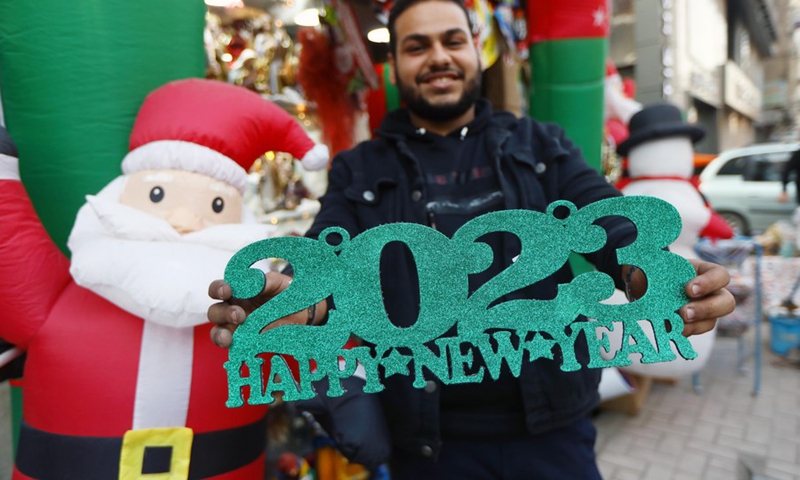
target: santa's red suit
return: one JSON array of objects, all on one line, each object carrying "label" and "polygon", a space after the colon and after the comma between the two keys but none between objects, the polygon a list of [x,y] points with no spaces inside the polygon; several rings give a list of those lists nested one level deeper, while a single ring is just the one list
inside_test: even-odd
[{"label": "santa's red suit", "polygon": [[[190,478],[253,479],[263,476],[265,443],[264,407],[226,408],[227,380],[223,366],[228,352],[213,345],[209,339],[210,323],[191,328],[173,328],[150,323],[126,312],[76,283],[70,277],[68,261],[52,242],[36,216],[21,182],[6,175],[0,182],[0,222],[15,228],[0,228],[0,274],[4,295],[15,300],[5,304],[0,336],[28,351],[24,380],[24,418],[14,479],[64,479],[117,478],[121,459],[123,438],[130,430],[176,424],[190,428],[194,438],[176,437],[178,442],[188,442],[191,449]],[[148,449],[147,439],[127,450],[123,461],[138,466],[147,455],[157,467],[166,449]],[[171,461],[179,461],[181,445],[173,445],[156,436],[153,446],[172,447]]]}]

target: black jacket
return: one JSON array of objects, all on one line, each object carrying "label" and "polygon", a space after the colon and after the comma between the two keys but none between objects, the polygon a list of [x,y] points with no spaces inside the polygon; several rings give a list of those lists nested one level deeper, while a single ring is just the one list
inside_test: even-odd
[{"label": "black jacket", "polygon": [[[365,142],[333,159],[328,189],[321,199],[321,209],[307,235],[315,239],[326,227],[338,226],[347,230],[352,238],[370,228],[386,223],[405,222],[427,224],[425,183],[416,159],[409,148],[406,133],[390,126],[407,117],[404,112],[397,111],[384,121],[376,139]],[[559,199],[569,200],[579,208],[601,199],[621,195],[589,165],[559,127],[537,122],[529,118],[517,119],[507,112],[493,113],[488,126],[481,132],[492,154],[491,162],[499,178],[506,208],[545,211],[548,204]],[[585,368],[574,372],[561,372],[559,357],[554,360],[540,360],[524,365],[520,377],[527,428],[532,433],[539,433],[571,423],[590,411],[598,401],[599,370]],[[380,394],[395,446],[430,457],[436,457],[441,443],[439,428],[439,381],[433,378],[424,389],[412,388],[412,377],[395,375],[383,381],[386,389]],[[409,327],[416,319],[415,306],[420,302],[413,261],[409,252],[400,248],[390,254],[382,254],[381,280],[387,312],[394,323]],[[554,298],[558,284],[569,282],[574,275],[566,264],[552,276],[521,292],[521,296],[529,298]],[[608,244],[617,247],[627,245],[634,237],[633,225],[624,221],[609,220],[602,225],[608,230]],[[621,283],[615,249],[608,247],[586,257],[599,269]],[[577,358],[583,365],[588,360],[585,339],[576,343]]]}]

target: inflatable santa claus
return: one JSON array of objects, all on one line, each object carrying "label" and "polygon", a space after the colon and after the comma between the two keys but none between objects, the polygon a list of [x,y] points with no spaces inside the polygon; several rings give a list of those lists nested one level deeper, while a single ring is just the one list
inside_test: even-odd
[{"label": "inflatable santa claus", "polygon": [[19,177],[18,161],[11,147],[0,153],[0,282],[6,299],[0,336],[26,350],[24,413],[13,479],[49,480],[138,478],[152,474],[155,478],[249,480],[263,477],[265,444],[264,407],[226,408],[227,380],[223,366],[228,352],[213,345],[209,337],[207,284],[222,276],[227,260],[242,246],[268,236],[273,232],[249,218],[241,200],[250,166],[264,151],[288,151],[311,169],[327,165],[327,148],[315,145],[289,115],[252,92],[220,82],[194,79],[172,82],[152,92],[141,107],[130,138],[130,151],[121,164],[123,173],[81,207],[68,242],[72,255],[71,263],[55,246],[39,221]]},{"label": "inflatable santa claus", "polygon": [[618,145],[629,137],[628,124],[632,116],[642,109],[642,104],[633,99],[633,93],[622,78],[610,57],[606,62],[606,74],[604,82],[604,123],[608,134],[613,142],[614,146]]}]

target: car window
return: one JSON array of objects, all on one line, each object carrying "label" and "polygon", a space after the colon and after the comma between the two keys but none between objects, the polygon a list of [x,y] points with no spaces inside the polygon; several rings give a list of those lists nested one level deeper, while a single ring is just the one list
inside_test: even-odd
[{"label": "car window", "polygon": [[717,175],[744,175],[746,164],[749,157],[745,156],[740,157],[736,157],[731,159],[722,166],[718,171]]},{"label": "car window", "polygon": [[747,165],[745,169],[745,180],[752,181],[780,181],[784,165],[788,160],[791,152],[772,152],[770,153],[758,154],[747,157]]}]

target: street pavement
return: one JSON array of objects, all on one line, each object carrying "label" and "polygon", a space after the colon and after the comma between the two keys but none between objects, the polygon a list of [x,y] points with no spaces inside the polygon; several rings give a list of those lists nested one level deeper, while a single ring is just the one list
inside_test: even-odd
[{"label": "street pavement", "polygon": [[[595,418],[598,429],[597,453],[604,480],[783,480],[800,479],[800,366],[771,352],[769,346],[769,327],[765,322],[762,326],[763,350],[761,393],[753,397],[754,363],[752,355],[747,358],[744,374],[737,371],[737,340],[717,337],[709,362],[701,372],[702,393],[694,393],[691,378],[680,379],[676,384],[654,383],[639,415],[631,416],[618,412],[602,412]],[[754,345],[755,329],[751,328],[743,337],[750,348]]]}]

